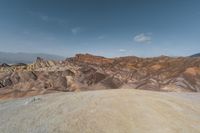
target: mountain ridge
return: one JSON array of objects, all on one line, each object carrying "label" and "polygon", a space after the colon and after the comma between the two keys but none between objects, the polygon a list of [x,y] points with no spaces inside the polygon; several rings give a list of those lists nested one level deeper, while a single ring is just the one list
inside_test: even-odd
[{"label": "mountain ridge", "polygon": [[191,55],[190,57],[200,57],[200,53],[196,53],[198,54]]},{"label": "mountain ridge", "polygon": [[5,63],[9,64],[24,63],[32,63],[37,57],[41,57],[46,59],[49,60],[60,60],[64,59],[64,57],[57,55],[50,54],[40,53],[31,53],[19,52],[15,53],[7,52],[1,52],[0,50],[0,64]]},{"label": "mountain ridge", "polygon": [[33,63],[27,64],[8,65],[4,64],[0,66],[0,99],[23,97],[57,92],[61,91],[65,92],[76,91],[96,90],[103,89],[116,89],[125,88],[156,91],[173,92],[200,92],[200,58],[184,57],[173,57],[163,56],[148,58],[142,58],[134,56],[130,56],[113,58],[109,58],[87,54],[78,54],[73,57],[67,58],[65,60],[59,61],[46,60],[38,57]]}]

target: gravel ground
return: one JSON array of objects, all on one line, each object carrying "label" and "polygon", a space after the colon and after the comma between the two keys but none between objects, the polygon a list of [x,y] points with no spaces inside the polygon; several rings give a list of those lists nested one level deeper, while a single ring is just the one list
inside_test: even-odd
[{"label": "gravel ground", "polygon": [[4,100],[0,101],[0,133],[200,133],[200,93],[173,93],[155,92],[138,90],[124,89],[119,89],[117,90],[103,90],[83,92],[79,92],[65,93],[65,92],[32,97],[14,100]]}]

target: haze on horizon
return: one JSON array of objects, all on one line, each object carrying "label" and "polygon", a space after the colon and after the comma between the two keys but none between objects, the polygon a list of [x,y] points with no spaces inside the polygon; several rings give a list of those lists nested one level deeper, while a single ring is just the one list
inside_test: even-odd
[{"label": "haze on horizon", "polygon": [[185,56],[194,54],[200,52],[200,0],[194,0],[126,0],[63,0],[44,0],[40,1],[30,0],[0,0],[0,51],[7,52],[45,53],[61,55],[62,56],[71,56],[77,53],[88,53],[110,57],[117,56],[135,55],[138,56],[157,56],[161,55],[178,56]]}]

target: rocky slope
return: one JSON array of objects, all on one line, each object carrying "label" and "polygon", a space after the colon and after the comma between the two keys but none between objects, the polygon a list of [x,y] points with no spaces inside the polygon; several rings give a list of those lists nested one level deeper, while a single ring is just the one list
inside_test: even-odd
[{"label": "rocky slope", "polygon": [[38,96],[24,99],[4,101],[0,101],[0,132],[3,133],[185,133],[200,133],[200,93],[168,93],[147,91],[130,89],[118,89],[116,90],[104,90],[70,93],[64,93],[50,94],[43,96]]},{"label": "rocky slope", "polygon": [[200,58],[184,57],[171,57],[163,56],[152,58],[142,58],[131,56],[127,57],[111,58],[106,58],[98,56],[94,56],[89,54],[78,54],[74,57],[68,58],[63,61],[55,61],[45,60],[41,58],[37,58],[37,60],[31,64],[25,64],[21,63],[13,65],[2,64],[0,67],[0,99],[9,98],[22,97],[55,92],[60,91],[78,91],[102,89],[115,89],[125,87],[127,88],[138,89],[160,91],[192,92],[200,92]]},{"label": "rocky slope", "polygon": [[191,55],[190,57],[200,57],[200,53],[196,53],[198,54]]}]

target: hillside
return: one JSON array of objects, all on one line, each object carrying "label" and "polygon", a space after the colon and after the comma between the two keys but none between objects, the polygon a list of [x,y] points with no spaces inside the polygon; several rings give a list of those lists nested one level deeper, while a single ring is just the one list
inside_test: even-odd
[{"label": "hillside", "polygon": [[196,53],[198,54],[191,55],[190,57],[200,57],[200,53]]},{"label": "hillside", "polygon": [[30,64],[12,64],[14,65],[2,64],[0,67],[0,99],[14,98],[23,97],[56,92],[86,91],[87,90],[112,89],[119,89],[124,87],[132,89],[147,90],[170,92],[200,92],[200,58],[184,57],[171,57],[163,56],[151,58],[141,58],[133,56],[114,58],[108,58],[86,54],[78,54],[74,57],[68,58],[62,61],[58,61],[46,60],[38,57],[37,60]]},{"label": "hillside", "polygon": [[6,101],[0,101],[0,129],[1,133],[53,133],[57,132],[62,133],[136,133],[184,133],[182,132],[191,133],[200,133],[200,93],[167,93],[125,89],[119,89],[117,90],[108,90],[94,91],[71,93],[59,93],[23,99]]}]

